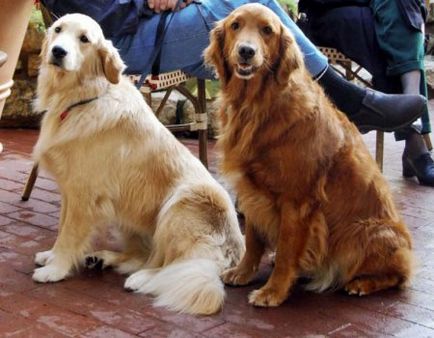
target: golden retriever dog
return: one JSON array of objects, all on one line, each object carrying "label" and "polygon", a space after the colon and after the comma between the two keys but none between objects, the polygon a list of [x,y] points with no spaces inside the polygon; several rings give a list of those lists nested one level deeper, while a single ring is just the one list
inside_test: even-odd
[{"label": "golden retriever dog", "polygon": [[385,288],[405,286],[410,279],[413,259],[411,239],[408,229],[398,214],[388,187],[356,128],[327,98],[318,84],[313,81],[305,68],[301,53],[292,35],[271,10],[259,4],[250,4],[239,7],[213,29],[210,44],[205,53],[206,62],[215,67],[221,83],[221,133],[218,143],[222,155],[221,171],[233,185],[238,197],[239,207],[246,219],[246,252],[240,264],[224,272],[223,279],[226,284],[241,285],[249,283],[254,277],[267,244],[276,252],[274,269],[266,284],[249,295],[249,303],[258,306],[276,306],[284,302],[298,277],[311,278],[309,289],[319,291],[344,287],[349,294],[365,295]]},{"label": "golden retriever dog", "polygon": [[[36,108],[45,111],[39,139],[34,149],[34,159],[56,179],[61,193],[61,212],[58,236],[52,249],[36,254],[35,262],[43,267],[35,269],[33,279],[38,282],[56,282],[69,276],[75,268],[86,261],[91,264],[98,259],[124,273],[134,273],[124,282],[127,289],[155,295],[157,304],[179,311],[196,314],[212,314],[220,309],[224,299],[224,286],[219,277],[222,271],[238,263],[244,251],[244,242],[233,205],[228,194],[212,177],[206,169],[156,118],[138,90],[121,74],[124,65],[117,51],[104,36],[98,24],[89,17],[72,13],[57,20],[48,31],[42,50],[42,62],[38,79]],[[125,236],[125,250],[119,253],[110,251],[90,252],[92,235],[100,233],[104,226],[115,224]]]}]

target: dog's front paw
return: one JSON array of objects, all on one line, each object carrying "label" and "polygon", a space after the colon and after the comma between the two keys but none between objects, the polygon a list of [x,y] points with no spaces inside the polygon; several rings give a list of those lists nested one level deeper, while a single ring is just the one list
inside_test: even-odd
[{"label": "dog's front paw", "polygon": [[224,283],[229,285],[238,286],[247,285],[252,279],[255,273],[236,267],[225,270],[224,272],[223,272],[221,277]]},{"label": "dog's front paw", "polygon": [[153,275],[149,270],[142,269],[134,273],[126,279],[124,286],[125,289],[129,291],[142,291],[141,289],[144,287],[147,282],[149,282]]},{"label": "dog's front paw", "polygon": [[273,288],[264,287],[257,290],[252,291],[249,295],[248,300],[249,298],[249,303],[255,306],[266,307],[274,307],[278,306],[285,301],[287,297],[287,293],[277,289]]},{"label": "dog's front paw", "polygon": [[54,259],[54,255],[52,251],[53,250],[46,250],[48,251],[38,252],[35,256],[34,263],[39,266],[44,266],[48,264]]},{"label": "dog's front paw", "polygon": [[43,267],[35,269],[32,278],[34,281],[42,283],[51,282],[56,282],[64,279],[68,276],[69,270],[67,270],[56,265],[52,264],[51,265],[47,265]]}]

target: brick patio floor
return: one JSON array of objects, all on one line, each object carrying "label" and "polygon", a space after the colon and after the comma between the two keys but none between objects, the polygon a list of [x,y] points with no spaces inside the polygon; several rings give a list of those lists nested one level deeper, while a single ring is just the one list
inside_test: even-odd
[{"label": "brick patio floor", "polygon": [[[434,189],[419,186],[414,180],[405,180],[401,177],[400,160],[402,145],[394,142],[391,135],[386,136],[385,159],[385,174],[391,185],[397,203],[414,236],[414,246],[420,262],[418,272],[411,288],[404,291],[391,290],[367,297],[351,297],[339,292],[331,294],[316,295],[297,289],[280,308],[261,309],[248,306],[246,297],[249,291],[263,283],[271,269],[267,265],[252,286],[236,288],[227,287],[227,299],[222,313],[208,317],[197,317],[176,314],[159,308],[152,308],[150,297],[125,292],[122,287],[125,278],[110,271],[99,272],[83,271],[65,281],[53,284],[36,284],[31,280],[34,253],[51,247],[55,240],[59,210],[59,196],[55,182],[42,172],[39,177],[30,200],[24,203],[20,199],[20,194],[32,163],[29,155],[37,137],[37,131],[9,130],[0,130],[0,141],[4,143],[5,150],[0,156],[0,336],[29,337],[58,337],[67,336],[100,337],[127,337],[131,336],[152,337],[311,337],[315,336],[346,337],[375,336],[434,337]],[[215,155],[210,146],[211,169],[215,175]],[[197,153],[197,147],[193,139],[185,142],[193,152]],[[372,150],[374,138],[373,134],[364,137]]]}]

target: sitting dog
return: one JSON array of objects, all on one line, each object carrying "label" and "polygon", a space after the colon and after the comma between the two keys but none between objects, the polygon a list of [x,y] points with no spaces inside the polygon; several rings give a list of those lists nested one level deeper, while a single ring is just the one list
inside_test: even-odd
[{"label": "sitting dog", "polygon": [[[35,262],[42,267],[34,270],[33,279],[39,282],[56,282],[70,275],[74,267],[80,265],[88,254],[89,264],[98,259],[124,273],[133,273],[126,281],[125,288],[156,295],[156,303],[180,311],[197,314],[212,314],[221,308],[224,297],[223,284],[219,277],[222,270],[237,264],[244,251],[244,242],[230,197],[202,165],[156,118],[138,90],[121,74],[124,65],[117,51],[104,36],[98,24],[89,17],[72,13],[57,20],[48,31],[42,50],[42,62],[38,79],[36,108],[45,111],[39,139],[34,149],[34,159],[55,177],[61,193],[61,212],[58,236],[52,250],[37,253]],[[116,224],[125,237],[125,251],[121,253],[106,251],[89,254],[91,237],[108,224]]]},{"label": "sitting dog", "polygon": [[304,65],[302,55],[292,35],[271,10],[259,4],[250,4],[239,7],[213,29],[210,44],[205,53],[205,61],[214,67],[221,82],[221,128],[218,146],[222,154],[221,170],[236,190],[240,210],[244,213],[246,222],[246,252],[240,264],[224,272],[223,281],[233,285],[245,285],[253,279],[267,245],[276,251],[274,269],[265,286],[249,294],[249,303],[258,306],[277,306],[285,300],[298,277],[311,278],[309,289],[319,291],[344,287],[349,294],[365,295],[385,288],[406,286],[411,276],[413,256],[410,234],[397,212],[388,187],[356,128],[327,98],[318,84],[312,80]]}]

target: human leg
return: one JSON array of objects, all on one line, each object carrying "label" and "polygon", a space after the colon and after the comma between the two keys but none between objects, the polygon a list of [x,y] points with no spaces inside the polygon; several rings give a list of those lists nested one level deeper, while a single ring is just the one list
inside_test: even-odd
[{"label": "human leg", "polygon": [[403,89],[403,92],[409,94],[418,94],[420,93],[420,89],[419,89],[421,81],[421,72],[418,70],[413,70],[402,74],[401,76],[401,80]]},{"label": "human leg", "polygon": [[[368,91],[361,89],[342,78],[331,76],[333,70],[327,69],[328,65],[327,60],[301,31],[275,0],[203,0],[201,5],[193,4],[180,11],[173,14],[173,19],[168,18],[169,24],[162,47],[160,68],[161,72],[165,72],[182,69],[199,78],[211,78],[212,74],[203,64],[202,52],[209,43],[209,31],[213,26],[215,22],[225,17],[234,9],[244,4],[258,2],[268,7],[276,13],[288,29],[292,32],[304,55],[304,60],[307,68],[313,77],[322,77],[321,84],[338,107],[351,118],[355,115],[361,116],[362,120],[353,119],[357,123],[361,122],[367,124],[363,120],[366,116],[369,124],[378,129],[389,130],[406,123],[412,122],[417,111],[417,107],[410,111],[401,109],[403,101],[413,106],[418,99],[413,97],[401,96],[400,98],[377,94],[374,101]],[[160,16],[156,14],[150,18],[138,17],[133,21],[131,17],[138,14],[133,12],[126,17],[133,22],[138,21],[136,27],[129,33],[110,37],[127,65],[127,73],[150,73],[151,67],[151,55],[154,48],[155,37]],[[65,14],[74,5],[74,11],[82,11],[81,0],[71,0],[67,2],[54,1],[56,14]],[[95,13],[93,7],[85,13],[105,22],[110,22],[110,25],[103,25],[103,30],[105,26],[125,28],[120,24],[100,13]],[[108,9],[118,5],[117,1],[108,0],[103,3]],[[396,116],[400,123],[393,122],[390,116]],[[342,88],[352,95],[346,95],[342,95]],[[379,113],[383,116],[380,122],[376,117]],[[353,104],[348,105],[348,98],[351,96]],[[386,107],[394,107],[393,111]],[[384,123],[388,124],[385,129]]]},{"label": "human leg", "polygon": [[[375,19],[377,39],[380,46],[386,54],[388,64],[387,71],[388,75],[400,76],[403,94],[421,94],[426,96],[426,91],[424,65],[423,33],[422,29],[418,30],[408,24],[404,19],[396,0],[373,0],[372,7]],[[416,176],[421,184],[434,186],[434,162],[431,157],[428,149],[419,131],[416,128],[408,127],[396,133],[396,140],[405,140],[405,147],[403,157],[403,175],[410,177]],[[425,108],[425,121],[429,123],[427,106]]]},{"label": "human leg", "polygon": [[420,116],[424,100],[418,96],[395,96],[383,95],[378,92],[369,91],[354,84],[339,76],[332,68],[328,67],[328,61],[290,18],[275,0],[256,0],[214,1],[210,0],[203,2],[207,22],[212,26],[214,22],[224,18],[234,9],[246,3],[258,2],[269,8],[278,15],[282,22],[293,34],[304,56],[304,60],[307,68],[313,77],[318,78],[320,83],[334,103],[357,125],[366,131],[377,129],[390,131],[407,124]]},{"label": "human leg", "polygon": [[378,91],[371,90],[360,87],[346,80],[329,67],[324,74],[318,81],[328,95],[340,110],[344,112],[353,123],[355,123],[361,132],[366,132],[376,129],[386,131],[392,131],[407,125],[410,121],[413,122],[422,114],[425,108],[425,99],[419,95],[406,95],[384,94]]},{"label": "human leg", "polygon": [[[373,14],[369,7],[347,6],[319,11],[316,7],[305,8],[307,17],[300,25],[317,45],[335,48],[369,71],[373,78],[373,85],[376,90],[385,91],[389,93],[396,93],[394,86],[399,88],[399,82],[386,76],[386,62],[376,39]],[[419,97],[413,97],[413,103],[403,100],[403,104],[392,101],[403,99],[399,96],[392,97],[389,103],[385,100],[379,100],[380,93],[369,91],[356,86],[352,88],[339,78],[336,73],[326,72],[319,82],[341,111],[346,112],[350,119],[362,130],[370,131],[375,126],[383,125],[382,130],[389,131],[399,126],[403,126],[407,123],[402,123],[401,114],[413,113],[413,121],[419,116],[424,105],[423,100]],[[376,108],[377,114],[368,114],[364,108],[367,106],[372,110]],[[396,114],[396,106],[401,108],[404,113]],[[376,106],[383,101],[384,106]],[[356,37],[357,44],[353,43]]]},{"label": "human leg", "polygon": [[[13,84],[12,80],[22,43],[26,30],[27,25],[31,12],[32,4],[33,2],[29,0],[18,0],[14,1],[2,2],[0,13],[0,27],[1,32],[0,37],[0,119],[6,99],[10,95]],[[0,145],[0,153],[2,152],[3,148],[2,142]]]}]

